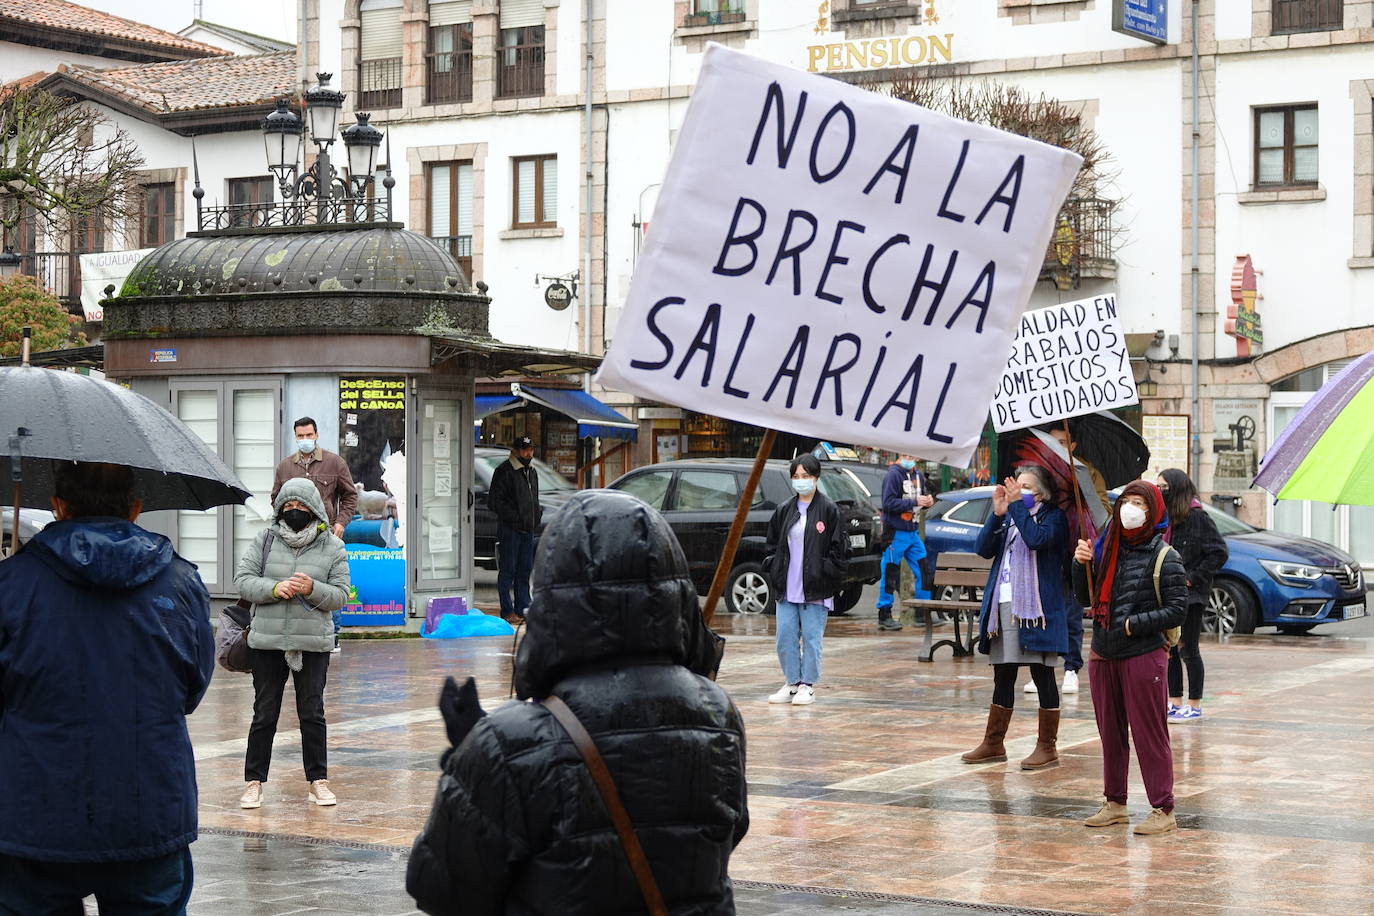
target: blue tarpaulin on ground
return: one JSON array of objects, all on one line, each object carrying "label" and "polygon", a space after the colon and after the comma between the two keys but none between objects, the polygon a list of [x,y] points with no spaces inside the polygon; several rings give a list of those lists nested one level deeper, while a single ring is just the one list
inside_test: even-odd
[{"label": "blue tarpaulin on ground", "polygon": [[579,426],[579,436],[583,438],[594,437],[637,441],[638,425],[590,395],[580,390],[533,388],[521,385],[513,385],[513,393],[528,400],[559,412],[577,421]]}]

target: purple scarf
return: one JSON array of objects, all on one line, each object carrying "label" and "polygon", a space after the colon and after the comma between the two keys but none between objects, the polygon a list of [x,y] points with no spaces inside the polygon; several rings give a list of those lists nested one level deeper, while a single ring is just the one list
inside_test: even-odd
[{"label": "purple scarf", "polygon": [[[1002,560],[1002,571],[998,581],[1008,578],[1012,587],[1012,616],[1022,626],[1045,626],[1045,620],[1038,588],[1038,559],[1035,552],[1026,545],[1014,521],[1008,519],[1006,540]],[[989,616],[989,635],[996,635],[1000,629],[1000,615],[992,612]],[[1039,510],[1041,504],[1037,503],[1029,512],[1033,517]]]}]

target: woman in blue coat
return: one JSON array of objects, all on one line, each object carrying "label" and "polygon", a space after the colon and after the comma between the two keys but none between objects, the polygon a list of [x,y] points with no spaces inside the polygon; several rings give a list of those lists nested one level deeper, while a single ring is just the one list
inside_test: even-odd
[{"label": "woman in blue coat", "polygon": [[1028,464],[994,490],[992,511],[978,537],[976,548],[979,555],[994,560],[985,589],[980,613],[978,649],[994,667],[994,690],[984,739],[977,748],[961,756],[967,764],[1007,760],[1003,741],[1012,715],[1019,667],[1028,665],[1040,699],[1038,740],[1033,754],[1021,761],[1021,769],[1036,770],[1059,765],[1056,746],[1060,716],[1059,697],[1054,674],[1061,652],[1067,651],[1066,572],[1068,528],[1066,515],[1053,504],[1051,478],[1043,468]]}]

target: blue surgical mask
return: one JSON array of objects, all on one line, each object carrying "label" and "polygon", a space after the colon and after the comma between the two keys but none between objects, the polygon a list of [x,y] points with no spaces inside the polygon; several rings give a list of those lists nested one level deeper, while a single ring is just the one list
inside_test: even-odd
[{"label": "blue surgical mask", "polygon": [[297,447],[300,452],[304,454],[309,454],[313,452],[316,446],[316,440],[312,439],[301,439],[297,441]]},{"label": "blue surgical mask", "polygon": [[1023,504],[1027,509],[1033,508],[1035,504],[1035,494],[1032,492],[1027,490],[1023,490],[1020,497]]},{"label": "blue surgical mask", "polygon": [[903,469],[908,470],[908,471],[914,469],[915,465],[915,461],[911,459],[903,459],[898,462]]},{"label": "blue surgical mask", "polygon": [[791,483],[794,490],[799,496],[806,496],[811,494],[815,488],[815,480],[811,478],[803,478],[799,479],[792,479]]}]

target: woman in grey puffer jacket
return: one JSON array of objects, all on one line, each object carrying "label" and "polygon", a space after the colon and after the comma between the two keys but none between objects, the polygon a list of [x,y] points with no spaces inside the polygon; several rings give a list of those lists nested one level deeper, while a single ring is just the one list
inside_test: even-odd
[{"label": "woman in grey puffer jacket", "polygon": [[323,695],[334,636],[331,612],[344,606],[351,592],[345,544],[330,532],[328,515],[315,484],[305,477],[285,482],[274,501],[275,522],[257,536],[238,564],[235,580],[240,596],[256,605],[248,637],[255,697],[245,762],[246,788],[240,802],[242,808],[260,808],[287,675],[293,679],[301,737],[305,774],[310,786],[307,800],[318,805],[334,805],[337,799],[327,784],[327,739]]}]

